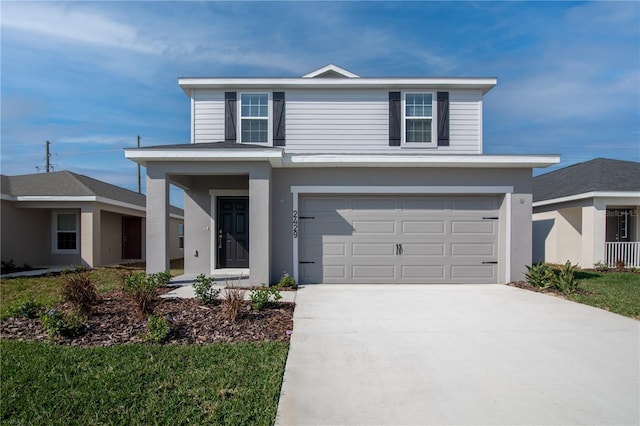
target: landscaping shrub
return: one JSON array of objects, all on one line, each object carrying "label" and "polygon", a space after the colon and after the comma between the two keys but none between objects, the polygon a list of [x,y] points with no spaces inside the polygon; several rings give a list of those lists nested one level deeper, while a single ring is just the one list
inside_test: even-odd
[{"label": "landscaping shrub", "polygon": [[65,274],[63,278],[64,283],[61,289],[61,294],[64,301],[70,303],[77,315],[84,318],[88,318],[91,312],[93,306],[98,300],[98,295],[96,286],[91,280],[88,272],[80,272],[82,273]]},{"label": "landscaping shrub", "polygon": [[578,288],[578,281],[575,276],[576,265],[571,265],[571,261],[567,261],[564,266],[559,270],[558,275],[554,277],[553,283],[555,287],[563,293],[568,294],[575,292]]},{"label": "landscaping shrub", "polygon": [[234,324],[236,320],[243,303],[245,291],[237,287],[233,286],[227,286],[224,297],[222,299],[222,309],[228,321]]},{"label": "landscaping shrub", "polygon": [[220,289],[213,288],[214,279],[206,276],[203,274],[199,274],[196,278],[193,284],[195,294],[195,298],[200,302],[204,304],[213,304],[217,302],[220,293]]},{"label": "landscaping shrub", "polygon": [[124,277],[123,290],[130,295],[136,307],[137,312],[140,318],[152,313],[154,303],[156,296],[156,291],[159,286],[159,280],[156,274],[150,274],[148,275],[143,272],[132,274]]},{"label": "landscaping shrub", "polygon": [[169,336],[171,332],[172,321],[169,319],[162,316],[154,315],[150,315],[146,323],[146,330],[142,337],[145,342],[159,343],[163,343]]},{"label": "landscaping shrub", "polygon": [[617,271],[621,271],[625,269],[625,262],[622,260],[617,260],[615,266],[615,267]]},{"label": "landscaping shrub", "polygon": [[283,288],[297,288],[297,284],[294,278],[291,276],[286,272],[285,272],[278,283],[277,286]]},{"label": "landscaping shrub", "polygon": [[267,286],[256,289],[250,291],[250,299],[253,309],[260,311],[271,301],[275,302],[279,301],[282,297],[279,291],[274,287],[265,287]]},{"label": "landscaping shrub", "polygon": [[78,316],[73,313],[66,315],[57,309],[51,309],[40,318],[41,322],[51,339],[56,339],[60,337],[73,337],[78,336],[87,331],[88,325],[81,320]]},{"label": "landscaping shrub", "polygon": [[604,262],[598,261],[600,262],[598,262],[594,264],[594,269],[598,272],[608,272],[609,270],[609,269],[608,265]]},{"label": "landscaping shrub", "polygon": [[10,310],[10,316],[17,318],[21,318],[32,319],[37,318],[41,316],[44,310],[44,305],[33,300],[28,300]]},{"label": "landscaping shrub", "polygon": [[525,275],[527,282],[537,288],[542,289],[546,289],[554,285],[553,281],[555,276],[550,266],[544,263],[538,263],[531,266],[526,266],[528,271]]},{"label": "landscaping shrub", "polygon": [[156,287],[156,288],[165,286],[169,284],[171,280],[171,276],[169,272],[164,271],[164,272],[153,273],[147,275],[147,280],[153,282],[153,283]]}]

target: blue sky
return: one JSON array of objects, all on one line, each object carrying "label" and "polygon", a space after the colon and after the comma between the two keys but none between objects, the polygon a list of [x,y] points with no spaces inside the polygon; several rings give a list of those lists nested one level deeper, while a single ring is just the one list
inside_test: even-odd
[{"label": "blue sky", "polygon": [[[0,2],[1,115],[1,173],[11,175],[34,173],[44,166],[44,141],[50,140],[55,170],[69,170],[137,190],[136,164],[124,158],[123,147],[134,147],[140,134],[143,146],[189,142],[189,99],[176,83],[179,76],[299,76],[332,62],[362,76],[465,76],[498,77],[498,85],[484,98],[484,149],[486,154],[561,154],[561,167],[598,157],[640,161],[640,2],[310,2]],[[180,191],[173,189],[172,202],[181,206]]]}]

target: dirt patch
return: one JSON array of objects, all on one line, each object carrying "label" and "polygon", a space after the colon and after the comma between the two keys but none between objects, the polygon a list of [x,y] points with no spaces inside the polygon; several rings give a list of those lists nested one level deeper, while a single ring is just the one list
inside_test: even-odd
[{"label": "dirt patch", "polygon": [[[158,298],[154,308],[154,313],[170,319],[173,323],[167,344],[204,344],[224,342],[275,341],[287,341],[293,329],[293,318],[294,304],[285,302],[271,304],[262,311],[252,310],[249,302],[244,302],[235,323],[231,323],[225,319],[220,305],[204,306],[194,299],[170,299]],[[146,321],[137,317],[132,303],[122,291],[114,290],[100,295],[100,301],[95,305],[85,334],[73,338],[61,340],[61,344],[81,346],[110,346],[131,343],[141,343],[146,329]],[[8,318],[0,323],[0,338],[8,338],[33,341],[44,341],[48,339],[47,334],[39,319]],[[67,311],[66,306],[60,305],[62,311]],[[168,291],[162,288],[161,292]]]}]

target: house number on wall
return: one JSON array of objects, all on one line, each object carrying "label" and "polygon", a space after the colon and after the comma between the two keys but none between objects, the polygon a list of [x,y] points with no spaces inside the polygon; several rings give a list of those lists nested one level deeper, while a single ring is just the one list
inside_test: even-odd
[{"label": "house number on wall", "polygon": [[297,238],[298,234],[298,214],[297,210],[294,210],[293,213],[292,223],[293,229],[293,238]]}]

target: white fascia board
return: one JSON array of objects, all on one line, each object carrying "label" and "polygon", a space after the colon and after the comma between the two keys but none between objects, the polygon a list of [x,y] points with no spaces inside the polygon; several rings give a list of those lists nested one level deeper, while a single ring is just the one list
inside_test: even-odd
[{"label": "white fascia board", "polygon": [[544,168],[559,163],[560,159],[559,155],[514,155],[502,156],[480,155],[418,155],[414,154],[408,155],[357,155],[287,154],[283,160],[283,167],[460,167],[483,168]]},{"label": "white fascia board", "polygon": [[292,194],[309,193],[350,194],[509,194],[514,192],[513,186],[291,186],[290,190]]},{"label": "white fascia board", "polygon": [[290,88],[314,88],[318,89],[327,88],[352,88],[405,89],[411,89],[428,87],[432,88],[465,89],[480,89],[484,95],[497,84],[497,78],[472,77],[468,78],[352,78],[320,78],[316,79],[312,78],[205,78],[179,78],[178,82],[187,95],[191,94],[190,90],[194,88],[221,89],[268,89],[272,90]]},{"label": "white fascia board", "polygon": [[562,197],[551,199],[534,202],[532,203],[532,207],[536,207],[548,205],[574,201],[592,198],[623,198],[628,199],[640,204],[640,191],[592,191],[594,192],[589,192]]},{"label": "white fascia board", "polygon": [[146,208],[142,206],[98,196],[15,196],[12,200],[22,202],[98,202],[109,205],[126,208],[138,211],[146,212]]},{"label": "white fascia board", "polygon": [[233,150],[205,149],[165,150],[161,149],[153,150],[141,150],[133,149],[129,150],[125,149],[125,157],[137,163],[144,165],[150,161],[270,161],[275,168],[280,165],[283,154],[281,150]]}]

